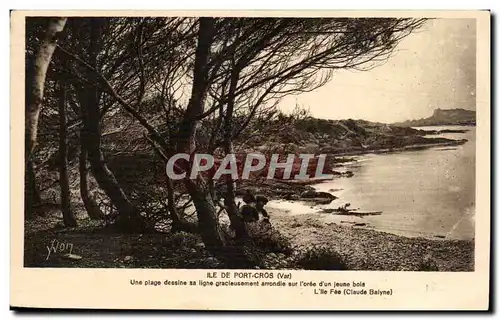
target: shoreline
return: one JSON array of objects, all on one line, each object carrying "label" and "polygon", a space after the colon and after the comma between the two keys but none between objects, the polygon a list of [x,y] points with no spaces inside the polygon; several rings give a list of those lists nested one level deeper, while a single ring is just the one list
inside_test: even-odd
[{"label": "shoreline", "polygon": [[[282,180],[278,179],[272,180],[256,181],[246,182],[237,187],[236,194],[241,195],[245,193],[245,190],[249,190],[255,193],[259,193],[267,197],[271,200],[281,200],[293,202],[305,200],[297,198],[301,193],[309,191],[316,191],[314,185],[324,181],[330,181],[339,178],[350,178],[351,172],[340,172],[333,170],[330,173],[334,174],[334,177],[330,179],[318,179],[312,178],[304,180],[298,180],[290,179]],[[456,146],[465,144],[468,140],[464,139],[458,140],[448,140],[450,141],[424,144],[417,144],[394,148],[375,149],[365,150],[353,150],[341,153],[327,153],[334,158],[331,163],[332,168],[342,167],[344,163],[356,162],[356,159],[346,159],[341,157],[362,156],[372,154],[385,154],[401,152],[424,150],[437,147],[445,147]],[[315,204],[325,204],[320,201]],[[329,194],[335,198],[335,194]]]},{"label": "shoreline", "polygon": [[452,140],[447,142],[443,142],[424,144],[417,144],[400,147],[390,148],[377,149],[357,150],[353,150],[340,153],[331,153],[332,156],[348,156],[374,154],[383,154],[395,152],[399,152],[419,150],[423,150],[435,147],[457,146],[465,144],[469,140],[463,139],[460,140]]},{"label": "shoreline", "polygon": [[324,246],[335,250],[347,259],[348,270],[410,271],[421,271],[422,265],[425,261],[432,261],[438,267],[438,271],[474,271],[474,240],[432,239],[421,237],[408,237],[377,230],[362,228],[354,226],[338,224],[333,222],[324,222],[315,218],[316,214],[309,214],[291,215],[285,210],[270,207],[268,211],[271,217],[271,222],[276,229],[291,240],[294,245],[299,248],[309,248],[315,246]]}]

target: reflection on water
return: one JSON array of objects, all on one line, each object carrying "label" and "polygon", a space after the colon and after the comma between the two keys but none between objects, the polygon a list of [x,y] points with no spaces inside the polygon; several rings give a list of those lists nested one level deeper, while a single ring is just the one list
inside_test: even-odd
[{"label": "reflection on water", "polygon": [[[355,175],[350,178],[337,178],[329,182],[325,182],[315,185],[317,191],[329,191],[340,198],[328,205],[312,207],[297,203],[273,202],[268,205],[290,210],[294,213],[305,213],[316,212],[322,208],[336,208],[347,203],[361,211],[383,211],[382,215],[377,216],[355,217],[326,214],[320,216],[325,220],[339,222],[343,221],[364,222],[375,229],[410,236],[438,236],[457,239],[470,239],[474,237],[475,193],[475,127],[427,127],[434,130],[447,129],[459,129],[470,130],[465,133],[446,133],[437,136],[448,138],[469,140],[463,145],[452,147],[438,147],[425,150],[410,151],[386,154],[370,154],[357,158],[364,161],[344,165],[340,170],[351,170]],[[341,189],[332,192],[331,189]]]}]

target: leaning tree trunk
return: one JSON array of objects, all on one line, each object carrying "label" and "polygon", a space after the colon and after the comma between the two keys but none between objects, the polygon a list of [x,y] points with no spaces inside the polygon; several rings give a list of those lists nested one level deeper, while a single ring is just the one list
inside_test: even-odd
[{"label": "leaning tree trunk", "polygon": [[[235,99],[235,93],[239,77],[239,72],[237,68],[233,66],[233,69],[231,75],[230,86],[228,94],[228,100],[226,112],[224,119],[224,150],[226,155],[233,154],[232,131],[233,133],[233,115]],[[228,177],[226,184],[226,193],[224,196],[224,204],[232,226],[235,231],[236,238],[243,238],[248,236],[245,224],[239,213],[239,211],[235,199],[235,184],[231,177]]]},{"label": "leaning tree trunk", "polygon": [[[80,143],[79,166],[80,188],[80,193],[84,206],[89,217],[94,220],[104,219],[104,214],[100,209],[96,202],[89,193],[88,180],[88,153],[85,144],[85,137],[87,133],[85,126],[85,120],[84,122],[81,127],[80,132]],[[85,112],[81,108],[78,110],[81,118],[85,119]]]},{"label": "leaning tree trunk", "polygon": [[210,193],[207,189],[192,181],[187,181],[186,184],[187,189],[191,197],[197,213],[200,235],[208,250],[209,250],[218,256],[222,254],[227,243],[219,223],[218,220],[216,208]]},{"label": "leaning tree trunk", "polygon": [[[204,97],[206,93],[207,85],[208,68],[207,64],[214,33],[214,18],[200,18],[198,36],[198,42],[195,56],[193,82],[191,96],[186,111],[178,129],[177,139],[177,151],[182,152],[193,153],[196,147],[195,138],[196,130],[199,122],[197,118],[203,111]],[[189,180],[187,177],[185,180],[186,187],[193,201],[197,214],[200,234],[207,248],[217,255],[221,253],[226,245],[226,240],[218,221],[217,211],[208,188],[198,181]]]},{"label": "leaning tree trunk", "polygon": [[[88,179],[87,156],[87,151],[83,142],[81,140],[80,147],[79,165],[80,185],[80,194],[86,211],[90,218],[96,220],[103,219],[104,215],[95,201],[89,193],[88,184]],[[80,133],[81,138],[85,134],[83,128]]]},{"label": "leaning tree trunk", "polygon": [[[183,231],[192,233],[196,233],[198,231],[195,224],[187,221],[180,215],[175,205],[175,200],[174,187],[172,181],[167,174],[166,178],[167,192],[167,209],[169,214],[172,221],[171,227],[172,232],[178,232]],[[161,149],[161,147],[158,147],[152,139],[151,139],[145,134],[144,136],[150,144],[155,152],[161,159],[166,165],[168,162],[168,158],[165,154]],[[165,144],[166,149],[168,149],[164,151],[169,151],[167,146]]]},{"label": "leaning tree trunk", "polygon": [[99,117],[99,111],[96,105],[88,104],[88,114],[85,123],[87,130],[87,134],[83,141],[86,150],[88,150],[88,156],[92,172],[99,186],[106,194],[117,209],[119,214],[117,219],[116,224],[122,231],[142,231],[144,227],[142,220],[139,214],[119,185],[114,175],[105,162],[104,156],[101,150],[101,139]]},{"label": "leaning tree trunk", "polygon": [[60,87],[59,106],[59,178],[61,193],[61,209],[65,226],[69,227],[73,227],[77,225],[75,216],[71,210],[71,203],[67,163],[67,137],[66,114],[65,110],[66,106],[66,89],[62,86]]},{"label": "leaning tree trunk", "polygon": [[182,231],[192,233],[197,233],[198,231],[196,224],[188,221],[181,216],[175,205],[175,200],[174,189],[172,180],[167,177],[166,181],[167,187],[167,205],[170,216],[172,220],[172,232],[180,232]]},{"label": "leaning tree trunk", "polygon": [[[81,94],[81,105],[84,122],[84,126],[85,134],[81,137],[84,147],[87,151],[92,173],[100,188],[104,191],[118,211],[118,216],[115,224],[121,231],[128,232],[142,232],[145,228],[144,221],[137,210],[130,201],[118,183],[114,175],[107,165],[104,158],[101,148],[101,136],[99,102],[99,92],[96,86],[88,85]],[[98,17],[92,21],[90,29],[89,63],[92,67],[97,68],[97,55],[101,46],[101,23]],[[95,72],[88,71],[87,79],[97,84],[98,80]]]},{"label": "leaning tree trunk", "polygon": [[88,88],[85,101],[81,106],[85,112],[84,123],[86,134],[80,137],[82,139],[83,149],[87,150],[92,173],[100,188],[104,191],[118,211],[119,214],[116,223],[117,227],[123,231],[131,232],[138,231],[143,231],[144,227],[141,217],[120,186],[111,170],[107,167],[101,148],[101,137],[100,120],[98,104],[98,92],[93,88]]},{"label": "leaning tree trunk", "polygon": [[[217,211],[210,191],[206,182],[201,178],[197,180],[192,180],[187,177],[184,181],[187,189],[193,201],[197,214],[200,234],[204,243],[209,251],[224,262],[228,267],[241,268],[247,268],[255,266],[255,261],[247,256],[243,247],[235,246],[231,246],[222,229],[219,223]],[[204,99],[207,89],[207,84],[208,68],[207,64],[214,33],[214,18],[200,18],[200,22],[198,34],[198,42],[195,57],[193,81],[191,97],[183,119],[179,127],[178,134],[178,152],[186,152],[190,154],[194,153],[196,149],[196,142],[195,138],[197,127],[199,123],[198,117],[204,112]]]},{"label": "leaning tree trunk", "polygon": [[59,18],[51,18],[44,37],[41,42],[33,62],[29,64],[26,74],[26,86],[25,90],[26,94],[25,134],[25,163],[30,160],[36,143],[37,137],[38,120],[42,106],[46,73],[56,47],[58,35],[63,31],[67,18]]}]

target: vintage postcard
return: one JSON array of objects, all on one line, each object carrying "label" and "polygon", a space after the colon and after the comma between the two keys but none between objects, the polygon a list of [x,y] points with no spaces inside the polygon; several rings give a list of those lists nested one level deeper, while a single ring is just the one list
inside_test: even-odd
[{"label": "vintage postcard", "polygon": [[11,11],[11,307],[53,308],[200,310],[485,310],[489,309],[490,233],[490,11],[15,11]]}]

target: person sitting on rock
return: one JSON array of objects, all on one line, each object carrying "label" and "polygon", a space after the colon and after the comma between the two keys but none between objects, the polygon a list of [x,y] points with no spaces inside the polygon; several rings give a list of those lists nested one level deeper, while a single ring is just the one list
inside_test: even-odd
[{"label": "person sitting on rock", "polygon": [[256,201],[256,197],[248,190],[246,190],[245,194],[242,199],[245,204],[255,203]]},{"label": "person sitting on rock", "polygon": [[268,199],[266,197],[258,195],[258,196],[255,197],[256,201],[256,208],[259,214],[260,213],[261,213],[265,222],[269,222],[269,215],[267,212],[264,208],[264,206],[268,203]]},{"label": "person sitting on rock", "polygon": [[243,197],[243,201],[246,203],[242,206],[240,211],[245,222],[257,222],[260,218],[259,212],[264,217],[263,221],[269,221],[269,216],[267,212],[264,208],[268,201],[266,197],[259,195],[255,196],[248,190]]}]

